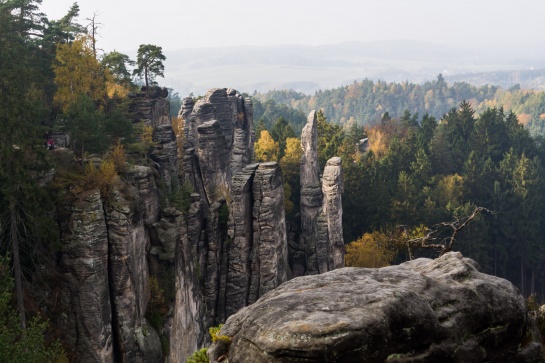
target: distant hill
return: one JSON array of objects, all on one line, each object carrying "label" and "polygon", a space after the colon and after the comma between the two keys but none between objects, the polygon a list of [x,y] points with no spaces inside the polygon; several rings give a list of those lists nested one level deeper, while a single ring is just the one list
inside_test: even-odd
[{"label": "distant hill", "polygon": [[[352,42],[315,46],[301,46],[297,45],[261,47],[257,46],[189,49],[167,52],[165,84],[179,91],[182,97],[191,93],[203,94],[211,87],[233,87],[246,93],[263,92],[275,89],[291,89],[311,95],[317,90],[337,87],[365,79],[401,82],[406,81],[421,83],[434,79],[441,72],[447,81],[466,81],[478,84],[500,84],[505,88],[520,82],[522,88],[545,89],[544,71],[533,71],[539,69],[545,69],[545,59],[536,57],[530,58],[521,58],[516,54],[493,55],[427,42],[404,40],[395,41]],[[524,77],[502,75],[513,74],[525,74]]]}]

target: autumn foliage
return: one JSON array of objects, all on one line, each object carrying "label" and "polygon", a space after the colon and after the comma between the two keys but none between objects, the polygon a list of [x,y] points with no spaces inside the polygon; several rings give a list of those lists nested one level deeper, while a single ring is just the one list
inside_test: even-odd
[{"label": "autumn foliage", "polygon": [[355,241],[347,245],[345,259],[347,267],[358,267],[377,268],[390,265],[396,256],[401,245],[385,233],[375,231],[370,233],[366,233],[361,237]]},{"label": "autumn foliage", "polygon": [[279,147],[278,143],[274,141],[270,134],[267,130],[263,130],[258,141],[254,146],[254,153],[256,161],[263,162],[274,161],[278,160],[279,151]]}]

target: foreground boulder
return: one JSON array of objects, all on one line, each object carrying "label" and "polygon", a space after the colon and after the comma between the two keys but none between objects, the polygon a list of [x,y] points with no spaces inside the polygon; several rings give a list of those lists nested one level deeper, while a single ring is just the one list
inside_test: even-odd
[{"label": "foreground boulder", "polygon": [[345,268],[319,275],[300,277],[287,282],[229,318],[220,334],[231,337],[231,344],[217,340],[207,351],[212,362],[225,361],[222,356],[227,355],[229,362],[410,362],[544,362],[543,350],[533,320],[529,319],[524,300],[515,287],[508,281],[478,272],[476,263],[458,253],[451,252],[435,260],[419,259],[399,265],[379,269]]}]

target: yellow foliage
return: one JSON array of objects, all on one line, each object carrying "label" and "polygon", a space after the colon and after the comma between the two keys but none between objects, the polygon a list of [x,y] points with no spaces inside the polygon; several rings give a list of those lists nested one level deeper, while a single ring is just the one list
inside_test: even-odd
[{"label": "yellow foliage", "polygon": [[148,147],[149,147],[153,146],[154,142],[153,141],[153,127],[151,126],[143,126],[142,129],[141,137],[141,141]]},{"label": "yellow foliage", "polygon": [[390,265],[397,254],[400,247],[399,243],[393,240],[387,235],[377,231],[370,233],[365,233],[363,236],[347,245],[345,259],[346,266],[351,267],[360,267],[377,268]]},{"label": "yellow foliage", "polygon": [[225,342],[229,344],[231,343],[231,338],[225,335],[223,335],[219,334],[221,329],[222,328],[224,324],[220,324],[219,326],[215,327],[210,327],[209,329],[209,333],[211,337],[212,342],[214,342],[220,340]]},{"label": "yellow foliage", "polygon": [[103,160],[99,168],[98,169],[92,161],[86,165],[85,170],[84,184],[83,186],[85,190],[96,188],[100,189],[102,193],[108,192],[113,185],[118,179],[118,175],[115,169],[115,166],[113,160]]},{"label": "yellow foliage", "polygon": [[386,153],[388,149],[388,141],[386,135],[381,131],[376,128],[373,128],[367,131],[369,146],[369,150],[371,150],[376,157],[379,158],[383,157]]},{"label": "yellow foliage", "polygon": [[96,102],[103,100],[106,95],[106,76],[104,71],[100,64],[95,57],[92,49],[90,36],[83,36],[78,38],[71,43],[62,44],[58,45],[56,56],[56,61],[52,68],[55,74],[54,80],[57,87],[57,91],[54,97],[54,101],[65,112],[77,99],[82,94],[86,95]]},{"label": "yellow foliage", "polygon": [[463,191],[464,183],[463,177],[457,174],[451,174],[453,175],[448,175],[439,180],[435,189],[435,200],[438,202],[439,206],[445,207],[450,204],[451,207],[455,207],[459,206],[463,195]]},{"label": "yellow foliage", "polygon": [[108,80],[106,83],[106,92],[109,98],[113,98],[115,94],[116,95],[121,98],[123,98],[123,99],[127,97],[129,92],[129,89],[123,85],[116,83],[112,80]]},{"label": "yellow foliage", "polygon": [[277,142],[276,143],[267,130],[262,130],[260,136],[259,141],[254,144],[254,152],[256,160],[260,162],[277,161],[279,153],[279,146]]},{"label": "yellow foliage", "polygon": [[285,151],[284,155],[280,161],[280,165],[282,169],[284,176],[290,176],[294,174],[299,173],[301,157],[303,152],[299,138],[286,138],[286,144]]},{"label": "yellow foliage", "polygon": [[122,172],[124,170],[126,161],[126,152],[122,144],[118,142],[114,147],[109,153],[107,157],[107,160],[111,160],[113,162],[115,170],[118,172]]}]

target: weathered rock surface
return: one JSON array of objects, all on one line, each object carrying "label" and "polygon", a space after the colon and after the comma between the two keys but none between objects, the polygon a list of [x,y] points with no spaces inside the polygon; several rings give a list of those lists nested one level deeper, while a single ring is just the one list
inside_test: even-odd
[{"label": "weathered rock surface", "polygon": [[148,255],[150,247],[150,228],[159,218],[159,206],[158,195],[151,169],[147,167],[133,166],[126,171],[127,179],[122,183],[114,185],[106,197],[97,190],[86,192],[60,206],[62,238],[60,269],[63,273],[62,284],[63,289],[62,311],[57,320],[64,333],[67,346],[76,354],[78,362],[159,362],[163,355],[159,336],[146,320],[145,315],[150,298]]},{"label": "weathered rock surface", "polygon": [[165,88],[155,87],[151,87],[148,95],[147,96],[144,87],[141,92],[134,94],[129,94],[131,101],[129,111],[134,122],[143,122],[145,126],[157,127],[163,125],[171,125],[170,116],[170,103],[166,98],[168,95],[168,90]]},{"label": "weathered rock surface", "polygon": [[[190,97],[183,100],[180,115],[184,120],[185,145],[184,158],[184,180],[192,185],[194,190],[200,193],[205,192],[209,204],[222,197],[221,191],[230,187],[232,177],[239,172],[250,162],[253,152],[253,144],[251,128],[253,121],[253,107],[250,98],[245,99],[236,91],[231,89],[218,88],[209,90],[206,95],[195,103]],[[199,175],[199,170],[205,174]]]},{"label": "weathered rock surface", "polygon": [[197,194],[193,194],[185,232],[176,260],[177,283],[176,307],[171,335],[171,352],[169,360],[173,362],[185,361],[192,352],[209,342],[208,328],[224,322],[228,317],[278,286],[291,276],[288,261],[284,209],[284,196],[281,170],[277,162],[248,165],[232,179],[231,201],[228,209],[224,198],[209,204]]},{"label": "weathered rock surface", "polygon": [[[108,275],[112,298],[113,326],[117,340],[116,345],[117,355],[122,357],[122,361],[129,362],[148,362],[162,360],[162,350],[159,338],[156,331],[150,327],[144,316],[146,312],[150,297],[149,284],[149,272],[147,251],[150,245],[149,236],[146,232],[141,213],[128,201],[125,195],[115,188],[110,194],[104,206],[108,233],[109,254],[108,269]],[[131,195],[135,195],[138,191],[132,191]],[[145,339],[141,337],[145,333]]]},{"label": "weathered rock surface", "polygon": [[380,269],[345,268],[315,276],[300,277],[287,282],[229,318],[220,333],[232,337],[230,347],[222,342],[213,343],[208,351],[211,362],[217,362],[222,355],[227,354],[229,362],[398,362],[544,362],[543,349],[533,321],[529,319],[524,300],[515,287],[508,281],[478,272],[477,263],[452,252],[434,260],[420,259]]},{"label": "weathered rock surface", "polygon": [[168,358],[168,362],[186,362],[188,357],[207,342],[207,330],[205,324],[205,306],[202,297],[202,275],[200,266],[204,266],[204,259],[207,253],[201,239],[204,221],[203,204],[198,194],[193,194],[186,223],[180,223],[180,242],[176,251],[175,266],[176,277],[175,282],[175,292],[176,290],[173,319],[171,323],[170,338],[170,354]]},{"label": "weathered rock surface", "polygon": [[61,268],[62,274],[62,304],[65,308],[64,313],[58,316],[58,324],[66,334],[64,338],[67,344],[77,355],[79,362],[114,362],[114,345],[112,329],[112,312],[108,274],[108,247],[107,230],[101,197],[98,189],[86,193],[65,208],[66,218],[61,218],[62,224]]},{"label": "weathered rock surface", "polygon": [[[317,117],[315,111],[311,111],[308,117],[307,122],[302,131],[301,144],[303,151],[301,162],[301,177],[300,181],[301,189],[300,203],[301,207],[301,229],[299,242],[294,241],[290,245],[290,263],[295,276],[318,274],[344,266],[344,244],[342,228],[342,204],[343,182],[341,160],[338,156],[329,159],[324,170],[322,185],[320,181],[318,159],[318,148]],[[304,250],[304,259],[300,254]]]},{"label": "weathered rock surface", "polygon": [[178,184],[178,155],[176,137],[171,125],[161,125],[154,128],[153,133],[153,140],[156,144],[150,154],[150,158],[154,161],[163,181],[164,181],[169,188],[173,182]]},{"label": "weathered rock surface", "polygon": [[334,157],[328,160],[324,169],[322,184],[322,191],[324,196],[323,205],[323,211],[327,221],[327,227],[329,240],[328,251],[328,270],[344,267],[344,243],[342,225],[342,216],[343,212],[342,205],[342,196],[344,189],[344,184],[341,160],[339,157]]}]

